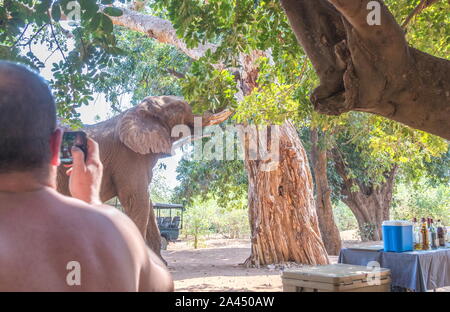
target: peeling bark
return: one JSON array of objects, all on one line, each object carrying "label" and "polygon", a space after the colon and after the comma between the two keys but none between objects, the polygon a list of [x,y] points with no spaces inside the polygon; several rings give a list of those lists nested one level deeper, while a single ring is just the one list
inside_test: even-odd
[{"label": "peeling bark", "polygon": [[[258,160],[250,160],[246,157],[245,164],[249,179],[249,189],[248,193],[252,248],[250,257],[244,262],[248,266],[255,266],[292,261],[299,263],[316,265],[328,263],[328,258],[320,233],[313,194],[313,185],[306,153],[300,141],[295,127],[289,122],[285,122],[280,128],[280,155],[279,164],[274,171],[263,171],[265,162]],[[247,146],[246,153],[250,152]]]},{"label": "peeling bark", "polygon": [[[248,201],[252,248],[250,257],[245,261],[246,266],[257,266],[291,261],[306,264],[328,264],[328,258],[319,229],[315,206],[312,178],[306,153],[296,130],[290,121],[286,121],[279,129],[279,162],[267,172],[268,163],[261,154],[261,145],[257,151],[252,151],[248,141],[244,140],[245,164],[247,171],[249,183],[248,192]],[[245,56],[241,55],[242,72],[241,87],[245,95],[250,94],[257,86],[257,79],[259,72],[256,60],[260,57],[266,55],[261,51],[254,51],[250,54]],[[251,160],[250,153],[259,154],[258,160]],[[272,147],[270,139],[265,142],[267,151]],[[259,137],[260,133],[257,129],[258,143],[262,143]]]},{"label": "peeling bark", "polygon": [[450,61],[427,54],[408,46],[404,32],[381,0],[381,24],[372,26],[367,23],[367,4],[370,0],[280,0],[294,32],[314,66],[320,79],[320,86],[314,90],[311,99],[316,111],[334,116],[353,110],[377,114],[404,124],[445,138],[450,140],[450,74]]}]

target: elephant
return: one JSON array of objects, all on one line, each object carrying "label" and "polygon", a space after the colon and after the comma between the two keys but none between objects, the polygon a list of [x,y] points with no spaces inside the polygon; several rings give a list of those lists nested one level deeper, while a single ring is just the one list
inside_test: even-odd
[{"label": "elephant", "polygon": [[[171,155],[172,144],[184,136],[171,137],[171,131],[175,125],[186,125],[192,132],[194,125],[194,115],[189,104],[180,97],[170,96],[154,96],[145,98],[140,104],[129,109],[110,119],[94,125],[87,126],[82,129],[99,144],[100,156],[104,169],[100,195],[103,202],[117,196],[124,208],[125,213],[133,220],[152,250],[160,256],[160,234],[148,192],[152,177],[152,170],[159,159]],[[229,117],[230,112],[226,111],[218,114],[207,113],[202,116],[201,127],[207,126],[221,122]],[[58,191],[66,195],[70,195],[68,184],[67,168],[61,166],[58,170]]]}]

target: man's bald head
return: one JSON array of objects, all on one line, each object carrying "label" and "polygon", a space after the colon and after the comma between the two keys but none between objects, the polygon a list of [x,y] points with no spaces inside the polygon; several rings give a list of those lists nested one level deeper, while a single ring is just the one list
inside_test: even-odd
[{"label": "man's bald head", "polygon": [[56,110],[54,100],[48,86],[42,78],[25,67],[11,62],[0,61],[0,173],[7,173],[17,171],[26,171],[32,169],[45,168],[49,163],[51,155],[50,146],[50,138],[56,127]]}]

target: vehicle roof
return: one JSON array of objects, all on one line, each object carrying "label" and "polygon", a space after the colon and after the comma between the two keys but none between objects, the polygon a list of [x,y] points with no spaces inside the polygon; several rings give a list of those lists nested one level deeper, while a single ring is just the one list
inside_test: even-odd
[{"label": "vehicle roof", "polygon": [[178,209],[184,209],[183,205],[179,204],[175,204],[157,203],[153,203],[153,207],[155,208],[162,209],[173,209],[171,208]]}]

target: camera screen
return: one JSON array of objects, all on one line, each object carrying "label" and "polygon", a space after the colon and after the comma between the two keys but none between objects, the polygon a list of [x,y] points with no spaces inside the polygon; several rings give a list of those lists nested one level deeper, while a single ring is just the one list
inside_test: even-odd
[{"label": "camera screen", "polygon": [[85,151],[87,142],[86,141],[86,134],[83,132],[65,132],[63,136],[63,138],[61,148],[60,159],[62,164],[72,164],[73,160],[71,152],[72,146],[76,146],[81,148],[84,152]]}]

